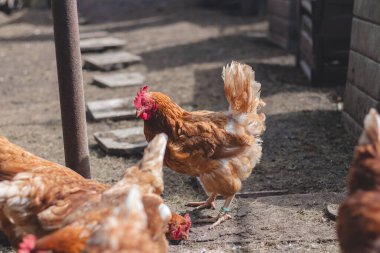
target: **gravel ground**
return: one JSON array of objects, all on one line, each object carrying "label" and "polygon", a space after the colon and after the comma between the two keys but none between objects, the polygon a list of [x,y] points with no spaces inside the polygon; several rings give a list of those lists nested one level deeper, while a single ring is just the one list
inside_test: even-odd
[{"label": "gravel ground", "polygon": [[[339,203],[345,193],[345,180],[355,141],[345,133],[340,122],[340,115],[337,104],[343,93],[343,87],[323,88],[312,88],[296,66],[294,56],[268,42],[265,37],[268,25],[264,18],[240,17],[233,5],[214,9],[205,9],[195,0],[177,1],[172,0],[158,1],[115,0],[111,2],[83,0],[80,4],[81,14],[88,19],[89,24],[81,27],[81,31],[92,31],[105,30],[117,37],[126,39],[128,43],[124,49],[143,56],[143,63],[131,66],[127,70],[144,72],[151,89],[165,92],[180,104],[190,106],[196,109],[223,110],[228,107],[223,94],[221,75],[222,66],[234,59],[250,64],[256,72],[256,79],[262,83],[262,96],[267,105],[264,111],[267,115],[267,130],[263,138],[263,160],[243,186],[243,191],[289,189],[289,195],[251,199],[237,199],[233,205],[234,220],[226,223],[211,231],[206,231],[205,226],[195,226],[190,235],[190,240],[170,247],[173,252],[338,252],[335,234],[335,224],[324,217],[323,208],[326,203]],[[48,10],[24,10],[9,17],[0,14],[0,67],[1,71],[0,82],[0,134],[40,156],[59,163],[64,163],[59,103],[51,16]],[[118,157],[105,155],[94,142],[93,132],[142,125],[142,121],[105,121],[88,123],[92,175],[95,179],[111,184],[118,180],[128,166],[135,163],[142,156]],[[190,178],[165,169],[165,186],[164,199],[174,210],[184,211],[184,202],[206,197]],[[84,70],[85,96],[87,101],[130,96],[136,94],[137,88],[104,89],[91,84],[91,78],[99,72]],[[194,218],[208,213],[192,213]]]}]

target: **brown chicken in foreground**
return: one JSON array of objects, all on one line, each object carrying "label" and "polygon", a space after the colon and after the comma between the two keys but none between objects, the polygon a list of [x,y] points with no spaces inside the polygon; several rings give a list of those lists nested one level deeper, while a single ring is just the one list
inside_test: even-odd
[{"label": "brown chicken in foreground", "polygon": [[84,253],[128,253],[150,253],[161,252],[158,244],[153,240],[148,229],[148,219],[144,209],[144,207],[139,189],[135,187],[130,190],[127,199],[119,208],[115,209],[111,215],[101,222],[100,227],[90,238],[84,251]]},{"label": "brown chicken in foreground", "polygon": [[[0,175],[7,175],[7,180],[0,182],[1,228],[11,240],[14,247],[28,234],[32,234],[39,239],[35,243],[34,251],[45,250],[52,250],[56,252],[78,253],[82,251],[88,239],[103,219],[111,214],[114,207],[118,207],[122,203],[132,187],[137,187],[143,195],[144,209],[148,218],[148,229],[152,239],[159,247],[160,252],[167,252],[167,242],[165,238],[171,213],[158,194],[163,192],[162,166],[167,137],[163,134],[158,136],[151,142],[146,150],[143,158],[138,165],[132,167],[127,170],[122,180],[110,188],[105,185],[95,181],[85,179],[68,168],[47,161],[37,157],[8,142],[5,138],[1,138],[0,149]],[[26,242],[20,245],[30,245],[28,236]]]},{"label": "brown chicken in foreground", "polygon": [[157,92],[147,92],[148,86],[142,88],[135,98],[136,115],[144,120],[144,129],[145,137],[149,141],[158,134],[163,132],[168,135],[168,143],[164,160],[165,164],[174,171],[185,174],[198,177],[209,194],[208,201],[188,203],[190,206],[194,206],[198,209],[205,208],[214,208],[214,200],[218,194],[225,196],[226,200],[217,217],[206,221],[215,223],[209,228],[212,228],[225,220],[232,218],[228,214],[229,208],[235,195],[241,188],[242,180],[248,178],[254,168],[261,158],[262,150],[260,137],[265,129],[265,117],[264,113],[258,113],[258,109],[265,105],[260,98],[261,85],[255,81],[253,69],[247,65],[233,62],[223,69],[224,89],[226,97],[230,105],[229,111],[223,112],[200,111],[190,112],[184,110],[163,93]]},{"label": "brown chicken in foreground", "polygon": [[[148,227],[148,219],[140,190],[137,186],[132,186],[129,191],[125,200],[120,202],[119,206],[115,206],[98,224],[98,229],[92,234],[85,247],[81,247],[77,249],[72,248],[76,241],[62,240],[60,246],[63,250],[52,248],[49,244],[58,238],[54,233],[38,240],[37,241],[35,236],[29,235],[25,237],[19,248],[19,253],[39,253],[48,252],[40,249],[52,249],[56,252],[68,252],[68,247],[73,252],[85,252],[89,253],[104,252],[137,252],[148,253],[163,252],[157,243],[153,240]],[[54,245],[58,243],[56,241]]]},{"label": "brown chicken in foreground", "polygon": [[26,234],[33,234],[39,237],[51,232],[60,227],[63,219],[80,205],[93,198],[97,198],[103,191],[107,189],[107,185],[94,181],[85,179],[75,172],[70,169],[55,163],[45,160],[34,155],[11,143],[5,137],[0,137],[0,213],[1,229],[15,248]]},{"label": "brown chicken in foreground", "polygon": [[353,162],[349,174],[349,197],[340,205],[337,220],[337,229],[339,242],[342,253],[371,253],[380,252],[380,118],[375,109],[371,109],[364,121],[364,129],[354,153]]}]

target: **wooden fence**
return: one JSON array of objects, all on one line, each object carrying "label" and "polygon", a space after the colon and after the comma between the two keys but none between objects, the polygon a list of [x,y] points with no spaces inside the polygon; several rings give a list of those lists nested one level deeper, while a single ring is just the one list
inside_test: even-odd
[{"label": "wooden fence", "polygon": [[343,113],[342,112],[343,123],[347,131],[355,136],[359,136],[361,132],[364,118],[370,108],[375,107],[379,110],[378,104],[380,97],[380,0],[355,0],[354,7],[354,15],[352,27],[351,41],[349,57],[349,62]]}]

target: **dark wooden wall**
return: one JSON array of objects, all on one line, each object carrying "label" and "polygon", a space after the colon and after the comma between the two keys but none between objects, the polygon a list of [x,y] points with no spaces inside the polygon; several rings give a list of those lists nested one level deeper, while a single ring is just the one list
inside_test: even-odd
[{"label": "dark wooden wall", "polygon": [[281,47],[285,49],[295,50],[297,46],[298,30],[298,26],[297,22],[298,16],[297,10],[298,10],[298,0],[268,0],[268,5],[267,9],[269,24],[269,32],[268,37],[270,41]]},{"label": "dark wooden wall", "polygon": [[303,71],[310,81],[311,85],[319,86],[344,85],[346,81],[347,70],[349,55],[351,26],[352,20],[353,0],[301,0],[300,9],[300,22],[299,49],[297,57],[297,61]]},{"label": "dark wooden wall", "polygon": [[370,108],[375,107],[379,110],[378,103],[380,99],[380,0],[355,0],[354,7],[354,17],[352,27],[348,72],[347,79],[344,103],[344,109],[342,115],[344,125],[347,131],[355,136],[359,136],[361,132],[364,118]]}]

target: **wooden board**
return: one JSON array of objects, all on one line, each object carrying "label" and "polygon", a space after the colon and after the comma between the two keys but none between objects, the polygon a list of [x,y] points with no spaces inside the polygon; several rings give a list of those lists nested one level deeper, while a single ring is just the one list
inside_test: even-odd
[{"label": "wooden board", "polygon": [[81,40],[84,39],[97,38],[106,37],[110,34],[108,32],[104,31],[97,31],[93,32],[80,32],[80,38]]},{"label": "wooden board", "polygon": [[301,30],[302,30],[311,35],[313,32],[313,26],[312,19],[307,15],[302,15],[301,20]]},{"label": "wooden board", "polygon": [[311,68],[314,68],[315,66],[315,58],[314,60],[315,55],[313,53],[313,41],[309,34],[305,31],[301,31],[300,34],[299,49],[300,53]]},{"label": "wooden board", "polygon": [[268,39],[275,44],[285,49],[292,50],[297,46],[297,35],[298,31],[297,18],[297,11],[296,4],[297,0],[268,0],[268,12],[269,30],[269,34]]},{"label": "wooden board", "polygon": [[343,111],[342,114],[342,121],[344,129],[351,135],[355,138],[358,139],[361,134],[362,130],[362,126],[358,123],[347,113]]},{"label": "wooden board", "polygon": [[291,15],[291,1],[295,1],[293,0],[268,0],[268,12],[269,14],[279,16],[288,19]]},{"label": "wooden board", "polygon": [[[301,59],[300,61],[300,65],[301,69],[305,75],[308,79],[310,82],[312,78],[312,71],[309,65],[305,60]],[[302,56],[301,57],[302,59]]]},{"label": "wooden board", "polygon": [[378,100],[380,99],[380,64],[354,51],[350,51],[350,55],[348,71],[348,80],[374,98]]},{"label": "wooden board", "polygon": [[311,14],[312,12],[312,0],[301,0],[301,6],[307,13]]},{"label": "wooden board", "polygon": [[378,102],[374,99],[353,85],[349,82],[347,82],[345,93],[344,106],[344,111],[348,113],[355,121],[359,122],[363,122],[364,118],[368,113],[370,109],[371,108],[375,108]]},{"label": "wooden board", "polygon": [[114,37],[105,37],[101,38],[92,38],[84,39],[80,40],[80,46],[81,52],[88,52],[101,51],[109,49],[113,49],[122,48],[126,43],[125,41]]},{"label": "wooden board", "polygon": [[380,63],[380,48],[379,44],[380,38],[380,26],[355,18],[354,17],[352,27],[351,48],[356,51]]},{"label": "wooden board", "polygon": [[290,29],[293,29],[290,27],[295,25],[290,24],[289,20],[277,16],[269,15],[268,18],[270,24],[269,28],[269,32],[272,33],[274,33],[280,35],[285,38],[288,39],[290,38]]},{"label": "wooden board", "polygon": [[144,135],[143,131],[143,127],[136,127],[132,128],[122,129],[103,132],[98,132],[94,134],[95,139],[99,145],[107,154],[112,155],[128,155],[141,153],[147,145],[147,142]]},{"label": "wooden board", "polygon": [[140,73],[134,72],[130,72],[132,73],[126,73],[108,74],[98,75],[94,76],[93,81],[96,84],[103,87],[107,87],[112,88],[130,86],[142,85],[143,84],[145,80],[145,76]]},{"label": "wooden board", "polygon": [[380,1],[378,0],[356,0],[354,3],[354,15],[358,16],[359,17],[373,22],[379,25],[380,25]]},{"label": "wooden board", "polygon": [[119,69],[124,67],[127,65],[139,62],[141,62],[142,58],[141,57],[131,53],[127,52],[110,52],[108,53],[99,54],[93,55],[89,55],[85,57],[84,58],[84,63],[85,67],[93,68],[105,71],[109,71],[115,69]]},{"label": "wooden board", "polygon": [[86,105],[89,112],[94,120],[111,119],[128,119],[135,118],[135,108],[133,102],[134,98],[120,98],[116,99],[100,100],[87,102]]},{"label": "wooden board", "polygon": [[268,36],[268,40],[274,44],[283,48],[286,49],[289,47],[289,43],[288,39],[285,38],[280,36],[280,35],[273,33],[269,33]]}]

